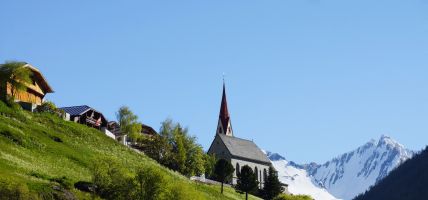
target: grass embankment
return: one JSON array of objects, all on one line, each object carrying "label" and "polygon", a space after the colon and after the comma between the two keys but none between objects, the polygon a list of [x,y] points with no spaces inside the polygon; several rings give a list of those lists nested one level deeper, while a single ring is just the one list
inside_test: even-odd
[{"label": "grass embankment", "polygon": [[[0,101],[0,191],[15,190],[19,193],[25,193],[25,198],[31,197],[36,199],[45,198],[59,198],[59,196],[67,196],[67,192],[72,192],[68,196],[74,196],[80,199],[91,199],[91,193],[81,192],[73,187],[73,184],[79,181],[92,181],[92,166],[100,158],[114,161],[127,171],[130,177],[135,176],[135,172],[139,169],[147,167],[157,167],[165,177],[171,190],[177,190],[186,199],[244,199],[244,195],[238,194],[231,188],[226,188],[224,195],[220,194],[218,186],[209,186],[195,183],[180,175],[161,166],[146,156],[130,149],[109,138],[97,130],[72,122],[68,122],[49,114],[35,114],[10,108]],[[252,195],[250,199],[256,199]],[[57,189],[60,187],[65,189]]]}]

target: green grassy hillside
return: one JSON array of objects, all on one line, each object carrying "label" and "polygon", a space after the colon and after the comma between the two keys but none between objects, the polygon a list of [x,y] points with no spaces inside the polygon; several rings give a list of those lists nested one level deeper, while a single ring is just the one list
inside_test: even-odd
[{"label": "green grassy hillside", "polygon": [[[159,165],[155,161],[120,144],[104,135],[97,130],[72,122],[68,122],[49,114],[35,114],[10,108],[0,101],[0,193],[9,194],[26,195],[19,198],[47,199],[70,198],[74,196],[80,199],[88,199],[92,198],[90,193],[81,192],[74,188],[73,184],[79,181],[92,181],[92,169],[98,160],[110,160],[118,165],[131,177],[135,176],[136,171],[143,168],[152,167],[158,168],[164,176],[170,190],[177,199],[244,199],[244,196],[234,192],[233,188],[226,188],[224,195],[220,194],[218,186],[209,186],[192,182],[186,178]],[[8,199],[3,194],[0,199]]]}]

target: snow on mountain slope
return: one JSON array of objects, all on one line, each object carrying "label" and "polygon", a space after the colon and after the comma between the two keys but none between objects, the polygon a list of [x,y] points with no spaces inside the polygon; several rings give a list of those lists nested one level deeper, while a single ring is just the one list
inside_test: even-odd
[{"label": "snow on mountain slope", "polygon": [[267,152],[267,154],[273,164],[279,175],[280,181],[289,185],[289,191],[294,194],[308,194],[318,200],[338,198],[348,200],[365,191],[371,186],[383,178],[393,169],[405,161],[413,156],[414,152],[404,148],[405,147],[387,136],[382,136],[378,141],[373,140],[360,147],[353,151],[341,155],[321,165],[314,163],[300,165],[286,159],[278,154]]},{"label": "snow on mountain slope", "polygon": [[311,177],[308,176],[307,170],[297,168],[292,165],[281,156],[279,156],[280,158],[272,162],[273,166],[278,172],[278,176],[281,182],[288,184],[288,189],[290,193],[295,194],[302,194],[309,195],[317,200],[333,200],[337,199],[324,189],[319,187],[312,183]]},{"label": "snow on mountain slope", "polygon": [[377,142],[373,140],[360,147],[353,151],[344,154],[327,162],[323,165],[307,169],[312,177],[313,182],[318,183],[320,187],[326,188],[330,193],[339,198],[348,200],[365,191],[371,186],[386,176],[393,169],[409,158],[413,157],[413,152],[404,148],[402,145],[387,136],[382,136]]}]

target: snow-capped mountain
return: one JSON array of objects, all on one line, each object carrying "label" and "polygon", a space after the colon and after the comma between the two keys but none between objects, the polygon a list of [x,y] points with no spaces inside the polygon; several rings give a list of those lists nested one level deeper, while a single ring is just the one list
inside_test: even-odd
[{"label": "snow-capped mountain", "polygon": [[[413,156],[414,152],[404,148],[404,146],[387,136],[382,136],[378,141],[372,140],[369,142],[353,151],[341,155],[321,165],[314,163],[302,165],[287,161],[281,156],[276,154],[266,153],[279,173],[280,180],[288,184],[290,192],[296,191],[300,194],[304,194],[304,191],[301,191],[295,187],[301,187],[298,182],[288,180],[287,175],[296,174],[296,170],[304,171],[315,188],[323,189],[336,198],[348,200],[365,191],[371,186],[386,176],[393,169],[405,161]],[[316,199],[327,199],[310,194],[311,190],[305,193],[312,196]],[[299,174],[300,177],[305,174]]]},{"label": "snow-capped mountain", "polygon": [[272,160],[273,167],[278,171],[278,176],[280,181],[288,185],[288,191],[293,194],[302,194],[309,195],[317,200],[336,200],[336,198],[329,193],[326,189],[320,187],[313,183],[312,178],[308,175],[307,170],[296,167],[285,159],[280,159],[278,160]]}]

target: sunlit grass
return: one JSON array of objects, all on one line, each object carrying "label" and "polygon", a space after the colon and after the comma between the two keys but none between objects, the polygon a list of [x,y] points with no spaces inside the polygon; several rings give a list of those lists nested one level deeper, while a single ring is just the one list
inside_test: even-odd
[{"label": "sunlit grass", "polygon": [[[244,199],[244,195],[235,192],[233,188],[225,187],[224,195],[220,194],[220,186],[205,185],[194,183],[178,173],[168,170],[149,158],[128,148],[109,138],[97,130],[72,122],[68,122],[49,114],[34,114],[24,111],[13,110],[0,101],[0,183],[23,184],[27,185],[31,192],[47,191],[51,189],[55,178],[65,177],[73,183],[80,181],[91,181],[91,168],[94,162],[100,158],[112,159],[131,172],[135,172],[139,168],[143,166],[155,166],[161,169],[163,173],[171,179],[173,184],[191,191],[188,193],[204,199]],[[90,199],[91,195],[73,189],[69,189],[80,199]],[[251,195],[249,199],[257,199]]]}]

